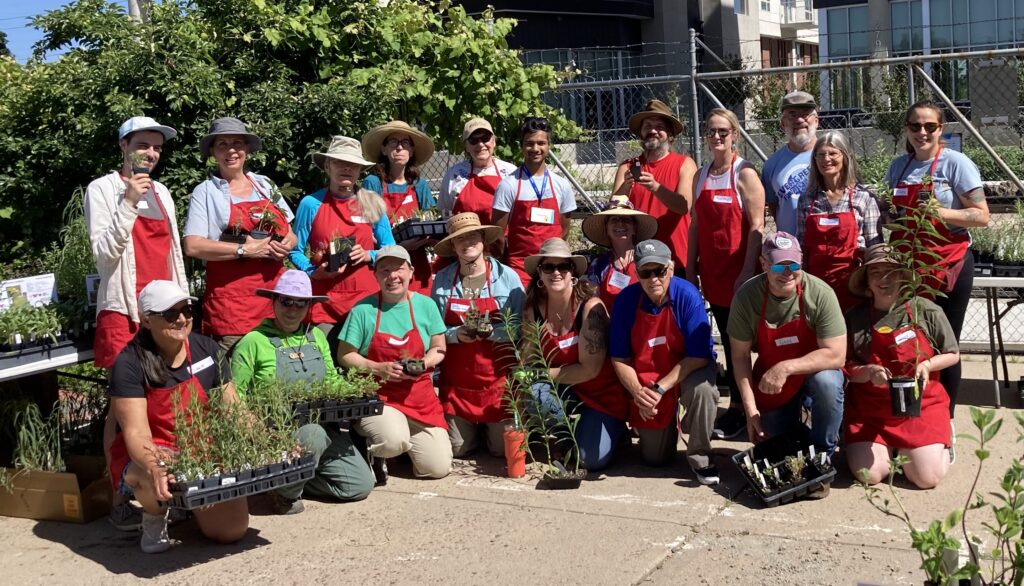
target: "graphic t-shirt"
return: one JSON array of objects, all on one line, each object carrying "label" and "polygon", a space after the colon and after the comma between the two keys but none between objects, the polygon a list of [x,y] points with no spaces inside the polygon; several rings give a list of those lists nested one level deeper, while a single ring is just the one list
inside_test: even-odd
[{"label": "graphic t-shirt", "polygon": [[793,152],[787,145],[767,159],[762,170],[762,181],[765,192],[765,204],[776,207],[775,218],[777,230],[795,234],[797,223],[797,208],[800,197],[806,190],[809,178],[811,158],[811,150],[798,153]]}]

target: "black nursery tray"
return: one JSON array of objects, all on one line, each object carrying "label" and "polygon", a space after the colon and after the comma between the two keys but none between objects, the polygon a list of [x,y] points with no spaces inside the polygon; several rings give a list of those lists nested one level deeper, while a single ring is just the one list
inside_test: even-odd
[{"label": "black nursery tray", "polygon": [[447,220],[419,220],[411,219],[402,222],[393,227],[393,232],[396,242],[401,243],[409,240],[427,237],[432,238],[442,238],[447,235]]},{"label": "black nursery tray", "polygon": [[315,399],[317,400],[293,402],[293,409],[297,421],[301,426],[311,422],[326,423],[336,423],[347,422],[382,414],[385,402],[379,399],[361,400],[353,402],[342,402],[331,399]]},{"label": "black nursery tray", "polygon": [[71,338],[64,335],[58,336],[56,345],[48,338],[41,343],[37,342],[27,343],[14,347],[0,344],[0,371],[11,368],[37,362],[74,355],[92,348],[92,337],[91,332],[80,338]]},{"label": "black nursery tray", "polygon": [[1006,277],[1011,278],[1020,277],[1024,277],[1024,265],[1013,265],[995,264],[993,267],[993,276],[998,277]]},{"label": "black nursery tray", "polygon": [[764,489],[758,482],[756,478],[752,477],[742,465],[745,456],[749,455],[752,461],[756,463],[766,459],[773,465],[783,462],[787,456],[795,456],[800,450],[806,455],[810,443],[804,434],[793,433],[774,437],[754,446],[748,450],[736,453],[732,459],[755,494],[757,494],[764,504],[770,507],[789,502],[805,495],[825,483],[831,482],[837,472],[830,462],[822,469],[816,464],[808,463],[803,475],[804,481],[782,489]]},{"label": "black nursery tray", "polygon": [[183,483],[172,483],[169,487],[173,497],[167,504],[172,507],[190,510],[265,492],[311,479],[315,474],[316,463],[314,455],[308,454],[301,457],[297,462],[273,464],[252,470],[240,471],[232,475],[226,474],[211,478]]},{"label": "black nursery tray", "polygon": [[979,277],[990,277],[994,276],[993,271],[994,268],[992,264],[986,263],[975,263],[974,268],[974,276]]}]

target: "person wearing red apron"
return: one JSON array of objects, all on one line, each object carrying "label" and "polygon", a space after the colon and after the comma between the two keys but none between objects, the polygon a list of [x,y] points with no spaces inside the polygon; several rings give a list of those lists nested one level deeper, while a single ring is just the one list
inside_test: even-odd
[{"label": "person wearing red apron", "polygon": [[[206,389],[221,385],[218,345],[212,340],[192,332],[192,298],[170,281],[153,281],[141,292],[139,300],[144,329],[116,359],[111,376],[111,410],[120,427],[111,447],[108,466],[115,493],[135,497],[143,506],[141,547],[145,553],[159,553],[172,547],[167,532],[167,509],[159,503],[170,499],[164,457],[172,456],[176,445],[174,430],[176,410],[194,398],[201,403],[207,402]],[[210,538],[226,544],[243,538],[248,526],[248,511],[245,499],[239,499],[196,512],[201,532]],[[146,356],[167,366],[164,380],[154,380],[139,356]],[[237,401],[232,385],[224,387],[223,401]],[[145,401],[144,410],[137,407],[140,401]],[[165,363],[165,356],[175,356],[171,361]]]},{"label": "person wearing red apron", "polygon": [[[836,212],[808,213],[804,222],[804,230],[805,270],[821,278],[833,288],[837,295],[841,308],[845,311],[860,301],[849,292],[847,285],[851,274],[856,267],[861,253],[857,245],[859,230],[853,206],[853,194],[855,186],[851,185],[845,190],[848,206],[848,210]],[[821,194],[814,194],[816,200]]]},{"label": "person wearing red apron", "polygon": [[[488,451],[497,458],[504,455],[503,420],[509,417],[504,401],[506,374],[514,359],[503,317],[509,313],[516,322],[522,310],[524,292],[516,272],[485,254],[486,249],[501,237],[500,227],[481,225],[478,216],[471,211],[452,216],[448,221],[447,236],[436,245],[435,251],[441,259],[455,258],[456,262],[442,269],[436,276],[432,297],[444,316],[447,353],[441,368],[438,389],[448,423],[453,455],[458,458],[467,455],[477,447],[480,426],[485,424]],[[480,324],[490,325],[490,330],[480,331]]]},{"label": "person wearing red apron", "polygon": [[528,288],[533,277],[525,269],[525,258],[537,254],[542,244],[550,238],[563,238],[568,232],[571,212],[575,210],[575,201],[571,186],[564,178],[550,172],[545,165],[550,148],[551,130],[548,121],[543,118],[526,118],[521,127],[521,145],[525,161],[513,176],[502,181],[495,196],[492,218],[495,224],[504,228],[506,233],[506,249],[504,263],[516,270],[524,286]]},{"label": "person wearing red apron", "polygon": [[[386,482],[386,467],[381,466],[384,460],[409,452],[416,477],[443,478],[451,469],[452,452],[443,409],[433,387],[432,372],[445,356],[444,326],[436,306],[431,299],[407,290],[413,273],[408,250],[392,244],[379,250],[374,266],[374,272],[380,291],[363,300],[353,309],[339,335],[339,355],[342,366],[369,370],[379,377],[382,385],[377,393],[386,404],[383,414],[360,420],[355,426],[356,432],[367,438],[367,449],[379,482]],[[424,331],[429,338],[429,348],[424,339]]]},{"label": "person wearing red apron", "polygon": [[672,251],[674,264],[681,275],[688,258],[688,233],[691,220],[690,213],[693,201],[693,178],[697,170],[693,159],[683,154],[671,152],[672,143],[683,133],[683,124],[661,100],[650,100],[642,111],[635,113],[628,121],[629,130],[642,142],[643,152],[639,157],[627,159],[617,169],[612,193],[627,195],[636,210],[649,214],[657,220],[658,230],[654,238],[667,244]]},{"label": "person wearing red apron", "polygon": [[594,258],[587,270],[587,280],[597,285],[599,297],[611,314],[615,298],[623,288],[638,281],[633,255],[636,243],[654,237],[658,224],[653,216],[634,210],[632,203],[624,196],[612,194],[607,209],[590,216],[583,221],[582,230],[585,236],[595,244],[609,248],[608,254]]},{"label": "person wearing red apron", "polygon": [[[693,284],[674,276],[670,249],[659,240],[645,240],[636,245],[635,256],[640,281],[620,293],[617,310],[612,316],[609,338],[610,353],[617,376],[631,396],[629,423],[640,435],[641,456],[647,465],[663,466],[674,458],[680,426],[689,430],[687,460],[698,481],[708,485],[718,484],[719,474],[710,457],[712,428],[719,396],[716,384],[713,345],[703,299]],[[681,404],[684,412],[682,422],[678,421],[678,409]]]}]

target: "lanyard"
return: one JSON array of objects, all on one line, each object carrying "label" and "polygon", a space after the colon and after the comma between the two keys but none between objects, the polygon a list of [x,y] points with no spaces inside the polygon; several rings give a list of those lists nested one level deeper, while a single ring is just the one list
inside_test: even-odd
[{"label": "lanyard", "polygon": [[[527,174],[530,183],[537,197],[538,202],[543,198],[543,194],[549,179],[549,173],[547,169],[545,169],[544,175],[541,186],[539,189],[535,183],[532,175]],[[520,182],[524,173],[529,173],[525,167],[525,166],[520,168]]]}]

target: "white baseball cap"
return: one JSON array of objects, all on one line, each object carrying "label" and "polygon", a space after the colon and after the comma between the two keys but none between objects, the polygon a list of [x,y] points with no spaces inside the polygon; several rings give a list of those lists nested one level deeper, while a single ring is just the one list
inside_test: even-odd
[{"label": "white baseball cap", "polygon": [[190,296],[185,292],[174,282],[163,280],[154,280],[144,287],[139,296],[139,306],[142,314],[149,314],[160,313],[169,309],[184,300],[197,301],[197,298]]},{"label": "white baseball cap", "polygon": [[169,126],[161,125],[152,118],[145,116],[137,116],[128,119],[120,127],[118,133],[118,140],[124,139],[128,135],[135,132],[145,130],[155,131],[160,133],[164,136],[165,140],[169,140],[177,136],[177,131]]}]

